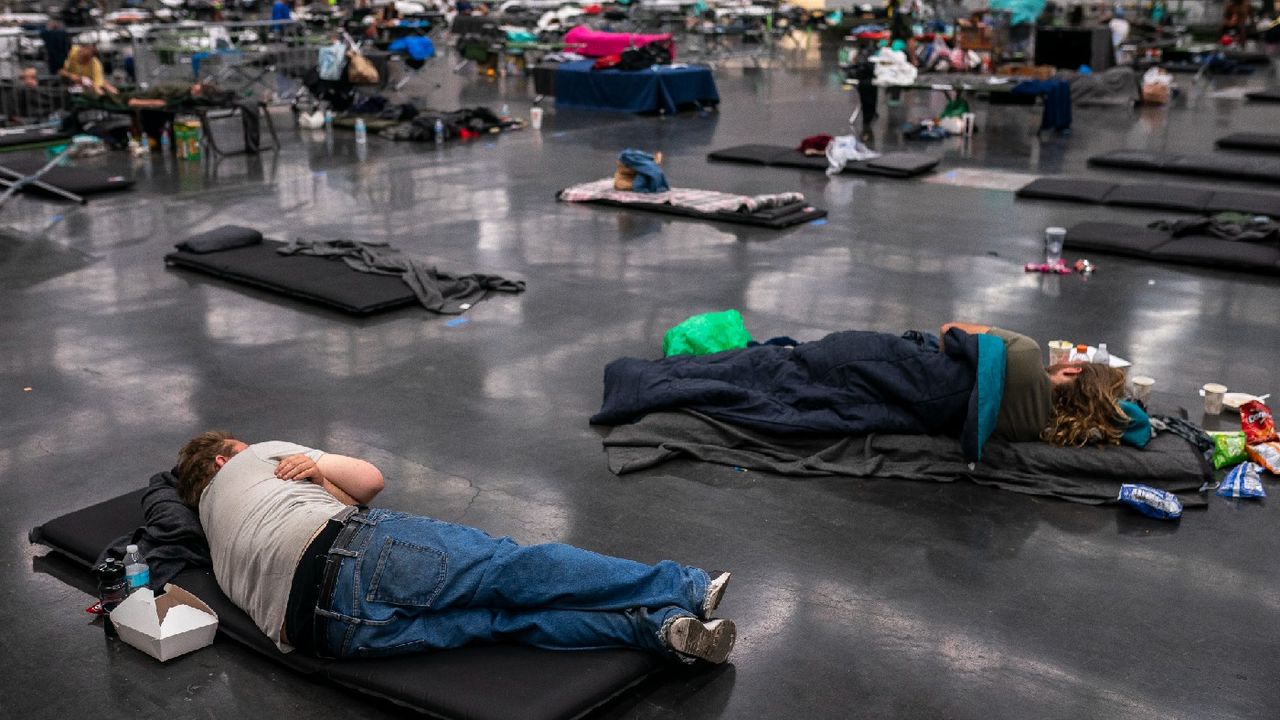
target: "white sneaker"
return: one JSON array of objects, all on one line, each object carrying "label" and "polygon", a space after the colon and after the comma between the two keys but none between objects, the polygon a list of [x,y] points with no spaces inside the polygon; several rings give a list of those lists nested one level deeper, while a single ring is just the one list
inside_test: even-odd
[{"label": "white sneaker", "polygon": [[707,661],[714,664],[719,664],[726,661],[734,645],[736,638],[736,629],[734,623],[727,619],[720,619],[704,622],[688,615],[676,619],[669,624],[666,634],[668,646],[678,654]]},{"label": "white sneaker", "polygon": [[715,611],[722,599],[726,588],[730,579],[731,573],[727,572],[716,572],[709,582],[705,599],[702,607],[702,611],[701,615],[704,620],[708,620],[712,618]]}]

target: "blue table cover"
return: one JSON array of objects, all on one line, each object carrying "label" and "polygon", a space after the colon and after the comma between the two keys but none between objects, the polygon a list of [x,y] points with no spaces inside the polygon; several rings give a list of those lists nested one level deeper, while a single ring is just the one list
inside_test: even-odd
[{"label": "blue table cover", "polygon": [[664,66],[638,71],[592,70],[592,59],[560,64],[556,72],[555,83],[556,106],[634,112],[663,110],[674,115],[678,106],[693,103],[718,104],[719,96],[710,68],[696,66],[675,68]]}]

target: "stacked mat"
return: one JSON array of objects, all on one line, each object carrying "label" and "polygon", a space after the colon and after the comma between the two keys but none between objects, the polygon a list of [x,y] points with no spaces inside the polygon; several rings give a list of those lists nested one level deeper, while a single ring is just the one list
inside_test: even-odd
[{"label": "stacked mat", "polygon": [[[829,161],[823,156],[808,156],[793,148],[778,145],[746,144],[709,152],[707,157],[711,160],[778,167],[785,167],[826,171]],[[916,153],[893,152],[885,154],[875,159],[848,163],[845,168],[844,173],[871,175],[899,178],[910,178],[932,171],[939,164],[939,157]]]},{"label": "stacked mat", "polygon": [[589,204],[647,211],[692,218],[776,229],[781,229],[826,217],[827,211],[808,204],[800,193],[784,193],[775,195],[745,196],[721,192],[687,188],[671,188],[664,192],[644,193],[615,190],[613,180],[609,179],[568,187],[556,193],[558,201],[580,204]]},{"label": "stacked mat", "polygon": [[1037,179],[1017,191],[1016,195],[1021,198],[1040,199],[1202,213],[1239,212],[1280,217],[1280,195],[1165,184],[1132,183],[1128,184],[1092,179],[1047,177]]},{"label": "stacked mat", "polygon": [[1246,96],[1249,100],[1263,102],[1280,102],[1280,88],[1270,88],[1265,90],[1247,93]]},{"label": "stacked mat", "polygon": [[1233,133],[1217,140],[1216,144],[1218,148],[1245,150],[1274,153],[1280,153],[1280,134],[1256,133]]},{"label": "stacked mat", "polygon": [[[437,717],[494,720],[513,718],[548,720],[579,717],[644,679],[659,667],[659,661],[648,653],[626,649],[561,652],[514,645],[475,645],[453,650],[356,661],[327,661],[299,653],[282,654],[253,621],[221,592],[210,570],[187,569],[172,581],[196,595],[217,613],[219,637],[238,642],[299,673]],[[30,542],[46,544],[84,566],[85,578],[98,553],[119,536],[128,534],[144,522],[140,501],[144,491],[138,490],[52,520],[30,531]]]},{"label": "stacked mat", "polygon": [[1196,155],[1154,151],[1132,150],[1118,150],[1089,158],[1089,165],[1171,174],[1178,174],[1270,183],[1280,183],[1280,159],[1256,158],[1244,155]]},{"label": "stacked mat", "polygon": [[1167,231],[1139,226],[1107,222],[1084,222],[1067,229],[1065,244],[1067,249],[1099,251],[1155,261],[1234,270],[1273,275],[1280,274],[1280,242],[1250,242],[1224,239],[1209,235],[1189,235],[1175,238]]}]

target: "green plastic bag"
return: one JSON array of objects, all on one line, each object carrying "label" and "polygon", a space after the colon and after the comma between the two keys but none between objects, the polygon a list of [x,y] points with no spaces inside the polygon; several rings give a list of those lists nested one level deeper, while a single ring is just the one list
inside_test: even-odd
[{"label": "green plastic bag", "polygon": [[696,355],[710,354],[727,350],[745,348],[752,338],[745,328],[742,316],[735,308],[723,311],[692,316],[666,332],[663,342],[663,356],[683,355],[687,354]]}]

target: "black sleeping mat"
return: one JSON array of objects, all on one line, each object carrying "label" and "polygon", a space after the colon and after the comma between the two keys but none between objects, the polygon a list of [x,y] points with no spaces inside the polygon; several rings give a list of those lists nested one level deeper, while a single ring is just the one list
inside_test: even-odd
[{"label": "black sleeping mat", "polygon": [[[89,167],[61,165],[50,168],[39,180],[79,195],[89,195],[128,189],[134,185],[133,179],[112,171]],[[49,161],[41,156],[28,156],[19,158],[0,158],[0,164],[10,169],[26,175],[36,172]],[[34,185],[26,185],[22,191],[57,197]]]},{"label": "black sleeping mat", "polygon": [[[209,570],[186,569],[172,581],[204,600],[219,615],[219,633],[301,673],[438,717],[480,720],[516,718],[542,720],[579,717],[644,679],[659,667],[659,661],[648,653],[627,649],[562,652],[512,645],[474,645],[454,650],[397,657],[354,661],[327,661],[297,653],[283,654],[221,591]],[[143,522],[140,500],[144,490],[137,490],[51,520],[29,532],[30,542],[45,544],[89,568],[102,549]]]},{"label": "black sleeping mat", "polygon": [[1106,222],[1084,222],[1068,228],[1065,243],[1067,249],[1099,251],[1156,261],[1220,268],[1275,275],[1280,273],[1280,242],[1263,243],[1226,240],[1208,235],[1193,235],[1175,238],[1165,231],[1139,226]]},{"label": "black sleeping mat", "polygon": [[1117,206],[1150,208],[1198,213],[1210,213],[1230,211],[1259,214],[1280,217],[1280,194],[1225,190],[1178,185],[1150,183],[1118,183],[1100,180],[1064,177],[1043,177],[1035,180],[1017,191],[1016,195],[1021,198],[1056,200]]},{"label": "black sleeping mat", "polygon": [[358,315],[365,315],[410,305],[416,302],[416,297],[408,286],[398,277],[357,272],[341,261],[312,256],[282,255],[276,250],[284,244],[277,241],[265,241],[260,244],[205,254],[177,251],[167,254],[164,259],[167,265],[203,272],[220,278],[254,286],[290,297],[325,305]]},{"label": "black sleeping mat", "polygon": [[52,143],[73,138],[74,132],[51,127],[28,127],[26,128],[10,128],[0,129],[0,150],[16,149],[25,146],[34,146]]},{"label": "black sleeping mat", "polygon": [[1270,102],[1280,102],[1280,88],[1271,88],[1260,91],[1250,92],[1246,94],[1246,98],[1253,101]]},{"label": "black sleeping mat", "polygon": [[[783,146],[756,144],[748,144],[712,151],[706,156],[712,160],[779,167],[789,167],[803,169],[826,170],[829,164],[824,156],[807,156],[793,148]],[[915,153],[894,152],[885,154],[876,159],[849,163],[845,168],[844,173],[874,175],[901,178],[914,177],[931,171],[939,164],[939,158],[930,155]]]},{"label": "black sleeping mat", "polygon": [[796,203],[784,206],[764,209],[753,213],[723,211],[719,212],[708,212],[662,203],[648,203],[622,202],[604,198],[578,202],[572,204],[587,204],[639,210],[700,219],[776,229],[782,229],[825,217],[828,211],[803,203]]},{"label": "black sleeping mat", "polygon": [[1154,151],[1132,150],[1118,150],[1088,158],[1089,164],[1095,166],[1128,169],[1168,174],[1179,174],[1267,183],[1280,183],[1280,158],[1259,158],[1246,155],[1217,154],[1205,155],[1196,155]]},{"label": "black sleeping mat", "polygon": [[1280,134],[1242,132],[1244,133],[1235,133],[1219,138],[1216,142],[1217,147],[1225,149],[1250,150],[1273,153],[1280,153]]}]

